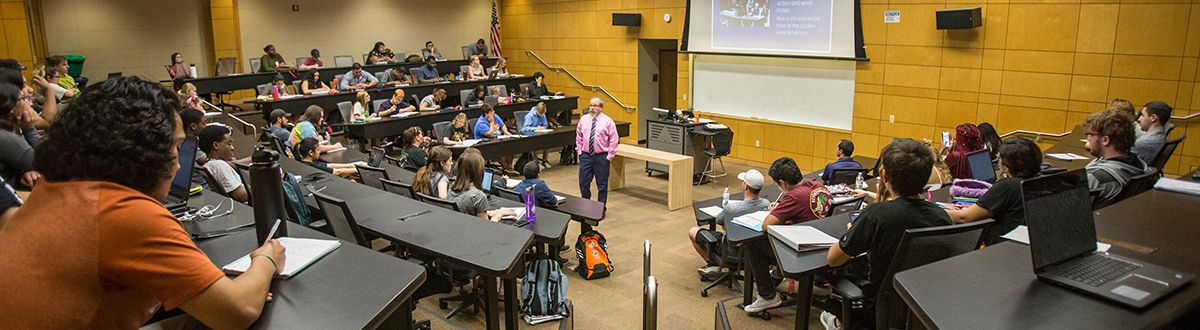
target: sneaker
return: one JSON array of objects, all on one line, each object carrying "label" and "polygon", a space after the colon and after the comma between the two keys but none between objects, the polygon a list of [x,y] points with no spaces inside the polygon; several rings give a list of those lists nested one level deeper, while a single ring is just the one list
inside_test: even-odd
[{"label": "sneaker", "polygon": [[836,316],[826,311],[822,311],[819,317],[821,322],[824,326],[826,330],[837,330],[839,329],[836,324],[837,321]]},{"label": "sneaker", "polygon": [[701,277],[711,276],[720,273],[723,269],[719,266],[708,266],[697,269],[698,272]]},{"label": "sneaker", "polygon": [[744,307],[745,312],[750,313],[755,313],[759,312],[776,307],[780,306],[783,302],[780,294],[776,294],[772,299],[765,299],[760,296],[751,304]]}]

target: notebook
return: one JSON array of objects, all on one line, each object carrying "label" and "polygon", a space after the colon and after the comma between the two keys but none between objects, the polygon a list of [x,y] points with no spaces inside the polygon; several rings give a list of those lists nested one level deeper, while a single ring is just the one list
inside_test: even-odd
[{"label": "notebook", "polygon": [[716,217],[723,209],[722,207],[718,206],[710,206],[708,207],[703,207],[699,209],[702,212],[711,216]]},{"label": "notebook", "polygon": [[1160,178],[1154,186],[1154,188],[1161,190],[1192,195],[1200,195],[1200,183],[1192,181],[1174,179],[1164,178]]},{"label": "notebook", "polygon": [[763,222],[770,213],[767,211],[760,211],[734,218],[731,222],[755,231],[761,232]]},{"label": "notebook", "polygon": [[804,225],[794,225],[790,226],[774,226],[768,227],[768,233],[790,247],[798,251],[806,251],[827,249],[838,242],[839,240],[813,227]]},{"label": "notebook", "polygon": [[1050,153],[1045,155],[1060,160],[1070,161],[1073,160],[1084,160],[1088,159],[1088,158],[1072,153]]},{"label": "notebook", "polygon": [[523,219],[525,218],[525,207],[506,207],[514,212],[514,215],[508,216],[503,216],[502,219],[514,220]]},{"label": "notebook", "polygon": [[[340,246],[341,242],[337,240],[326,240],[286,237],[280,237],[279,241],[285,248],[286,261],[282,271],[274,277],[278,278],[289,279],[334,250]],[[223,271],[230,274],[242,274],[250,267],[251,261],[250,255],[246,255],[229,264],[222,267]]]}]

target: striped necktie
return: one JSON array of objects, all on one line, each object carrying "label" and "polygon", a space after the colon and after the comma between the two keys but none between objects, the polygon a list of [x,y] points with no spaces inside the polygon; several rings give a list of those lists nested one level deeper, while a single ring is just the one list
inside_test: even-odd
[{"label": "striped necktie", "polygon": [[597,119],[594,115],[591,121],[591,126],[589,132],[589,153],[595,153],[595,134]]}]

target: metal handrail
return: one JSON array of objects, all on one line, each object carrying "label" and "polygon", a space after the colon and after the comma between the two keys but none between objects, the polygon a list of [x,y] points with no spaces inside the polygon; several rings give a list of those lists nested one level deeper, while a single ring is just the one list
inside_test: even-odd
[{"label": "metal handrail", "polygon": [[1172,116],[1171,119],[1173,120],[1182,121],[1186,121],[1197,117],[1200,116],[1200,112],[1198,112],[1185,116]]},{"label": "metal handrail", "polygon": [[[1043,137],[1052,137],[1059,138],[1064,137],[1070,134],[1070,131],[1056,134],[1036,131],[1021,130],[1017,130],[1000,135],[1001,138],[1019,134],[1035,135],[1035,141],[1039,141]],[[1200,111],[1186,116],[1172,116],[1170,120],[1179,121],[1185,121],[1200,117]]]},{"label": "metal handrail", "polygon": [[657,282],[654,276],[648,276],[645,290],[643,320],[643,330],[656,330],[657,326]]},{"label": "metal handrail", "polygon": [[198,100],[203,104],[208,106],[220,113],[226,114],[226,117],[230,118],[242,125],[243,134],[245,133],[247,126],[252,132],[251,136],[258,139],[258,134],[257,127],[243,120],[231,113],[225,111],[221,108],[214,105],[202,99]]},{"label": "metal handrail", "polygon": [[650,240],[645,240],[644,247],[644,256],[643,269],[644,285],[648,284],[648,279],[651,275],[651,244]]},{"label": "metal handrail", "polygon": [[633,113],[636,109],[623,103],[603,87],[596,85],[589,85],[581,80],[568,69],[564,67],[550,65],[538,55],[535,52],[527,50],[526,54],[534,58],[544,66],[554,72],[564,72],[580,85],[594,92],[598,90],[613,100],[628,113]]}]

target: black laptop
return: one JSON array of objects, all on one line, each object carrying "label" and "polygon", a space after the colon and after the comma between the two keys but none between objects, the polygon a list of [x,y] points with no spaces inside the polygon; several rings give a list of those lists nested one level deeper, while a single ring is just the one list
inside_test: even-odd
[{"label": "black laptop", "polygon": [[993,165],[989,150],[985,149],[981,149],[976,151],[968,153],[966,157],[974,179],[991,183],[995,182],[997,178],[995,167]]},{"label": "black laptop", "polygon": [[373,148],[372,147],[367,163],[368,166],[376,168],[380,168],[380,166],[384,157],[385,151]]},{"label": "black laptop", "polygon": [[1134,259],[1097,251],[1096,232],[1085,169],[1071,171],[1022,181],[1026,219],[1035,274],[1039,279],[1106,299],[1130,307],[1141,309],[1190,282],[1194,276]]},{"label": "black laptop", "polygon": [[191,186],[191,180],[193,173],[198,145],[197,139],[193,137],[189,137],[184,139],[180,144],[178,151],[178,159],[180,167],[172,181],[168,196],[162,201],[165,207],[175,213],[175,211],[186,208]]}]

